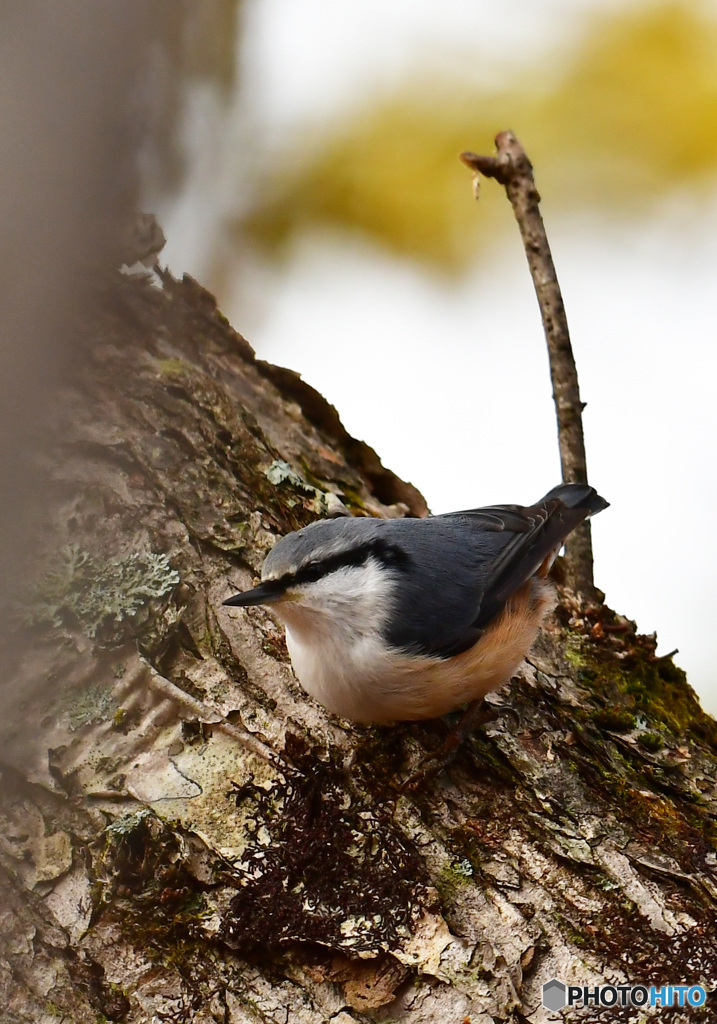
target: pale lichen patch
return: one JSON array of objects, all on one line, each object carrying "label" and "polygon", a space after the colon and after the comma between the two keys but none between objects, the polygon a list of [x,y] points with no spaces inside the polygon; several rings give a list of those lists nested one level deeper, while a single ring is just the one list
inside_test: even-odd
[{"label": "pale lichen patch", "polygon": [[93,638],[106,631],[115,635],[122,625],[134,620],[140,610],[153,600],[165,597],[180,581],[179,573],[172,567],[166,554],[146,551],[133,551],[116,557],[104,558],[94,555],[74,544],[67,544],[57,552],[29,592],[22,615],[28,624],[50,624],[57,628],[77,625],[86,636]]}]

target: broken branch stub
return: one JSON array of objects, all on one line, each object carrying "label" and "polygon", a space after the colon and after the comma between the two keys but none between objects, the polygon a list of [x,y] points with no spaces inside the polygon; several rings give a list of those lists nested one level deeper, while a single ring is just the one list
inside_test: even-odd
[{"label": "broken branch stub", "polygon": [[[542,217],[539,209],[540,197],[534,179],[532,165],[522,145],[511,131],[502,131],[496,137],[496,156],[484,156],[465,151],[460,158],[475,174],[494,179],[504,187],[519,227],[539,305],[548,349],[551,378],[557,417],[559,447],[563,482],[587,483],[587,466],[582,421],[583,403],[580,398],[577,373],[563,300]],[[567,582],[579,598],[591,603],[600,602],[593,580],[593,559],[590,524],[587,520],[567,539],[565,557]]]}]

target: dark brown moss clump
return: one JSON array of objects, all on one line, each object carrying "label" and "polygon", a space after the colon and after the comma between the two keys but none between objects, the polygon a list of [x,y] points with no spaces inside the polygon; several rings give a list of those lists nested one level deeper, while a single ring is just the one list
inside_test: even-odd
[{"label": "dark brown moss clump", "polygon": [[239,893],[232,899],[222,938],[233,947],[241,949],[284,947],[297,942],[307,942],[356,954],[369,951],[375,955],[384,944],[391,946],[410,933],[413,919],[426,900],[427,872],[419,853],[383,812],[361,801],[352,788],[344,770],[320,757],[323,752],[293,749],[290,757],[300,770],[289,776],[277,799],[277,794],[252,785],[242,787],[235,795],[238,805],[250,801],[256,809],[249,825],[251,842],[241,864],[243,879]]}]

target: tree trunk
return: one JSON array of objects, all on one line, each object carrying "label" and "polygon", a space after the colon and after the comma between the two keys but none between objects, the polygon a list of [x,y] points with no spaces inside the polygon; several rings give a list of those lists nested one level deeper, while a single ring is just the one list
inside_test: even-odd
[{"label": "tree trunk", "polygon": [[[499,698],[513,708],[467,741],[454,764],[415,794],[400,793],[400,784],[446,733],[446,721],[357,729],[331,716],[304,695],[291,673],[281,629],[262,607],[233,612],[220,604],[232,591],[249,587],[275,537],[323,515],[336,493],[355,514],[425,515],[421,494],[382,467],[374,451],[346,434],[334,409],[295,374],[260,362],[195,281],[164,276],[161,290],[134,276],[109,285],[99,310],[79,325],[83,349],[48,414],[52,423],[37,577],[15,609],[19,639],[0,689],[2,770],[0,985],[4,1022],[282,1022],[538,1022],[555,1018],[541,1005],[543,983],[710,984],[717,974],[715,816],[717,812],[717,732],[672,660],[655,657],[655,641],[606,608],[582,618],[568,591],[529,659]],[[633,1021],[634,1008],[592,1010],[590,1020]],[[670,1020],[716,1019],[709,1007],[677,1010]]]}]

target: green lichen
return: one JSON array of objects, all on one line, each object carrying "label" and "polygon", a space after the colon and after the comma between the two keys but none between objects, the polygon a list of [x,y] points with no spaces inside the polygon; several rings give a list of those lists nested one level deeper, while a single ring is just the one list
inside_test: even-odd
[{"label": "green lichen", "polygon": [[157,366],[161,374],[171,376],[181,376],[190,375],[195,372],[195,368],[191,366],[181,359],[175,358],[167,358],[157,361]]},{"label": "green lichen", "polygon": [[296,493],[301,491],[302,498],[298,493],[296,498],[282,496],[282,504],[284,508],[302,508],[313,516],[325,516],[330,512],[327,493],[321,486],[316,485],[293,469],[285,460],[276,459],[264,472],[264,477],[276,488],[286,485]]},{"label": "green lichen", "polygon": [[135,832],[145,820],[155,817],[154,813],[149,807],[135,812],[128,814],[116,819],[105,828],[105,834],[109,840],[115,840],[119,837],[128,836]]},{"label": "green lichen", "polygon": [[88,637],[93,638],[106,629],[116,631],[117,626],[136,617],[138,612],[152,600],[166,596],[180,581],[179,573],[170,565],[167,555],[148,552],[135,552],[115,558],[101,559],[73,544],[68,544],[60,550],[30,592],[25,603],[24,620],[29,624],[50,624],[58,628],[75,623]]},{"label": "green lichen", "polygon": [[295,472],[289,464],[283,460],[276,460],[265,470],[265,476],[274,486],[278,486],[283,483],[287,483],[296,488],[313,492],[315,488],[305,482],[299,474]]},{"label": "green lichen", "polygon": [[645,749],[651,752],[654,752],[664,747],[664,739],[660,734],[653,732],[645,732],[639,735],[638,740],[639,744]]},{"label": "green lichen", "polygon": [[[640,829],[680,857],[685,848],[717,840],[717,826],[701,806],[689,773],[668,757],[670,751],[685,745],[692,747],[692,766],[700,759],[712,765],[717,747],[717,725],[701,708],[682,671],[670,659],[655,656],[656,638],[629,633],[617,648],[614,641],[603,644],[570,633],[565,643],[583,691],[582,707],[574,709],[578,744],[568,751],[579,772],[613,798],[621,813],[630,817]],[[679,794],[679,805],[675,805],[674,794]],[[622,739],[621,732],[632,734]]]},{"label": "green lichen", "polygon": [[634,729],[636,725],[636,718],[634,714],[620,707],[606,707],[596,712],[593,716],[593,722],[600,728],[619,733],[628,732]]},{"label": "green lichen", "polygon": [[565,642],[563,648],[563,654],[566,660],[569,664],[578,669],[583,668],[588,664],[588,660],[583,652],[582,647],[581,637],[566,630],[564,636]]},{"label": "green lichen", "polygon": [[186,968],[196,953],[203,926],[210,913],[201,884],[192,873],[186,846],[186,834],[176,822],[162,819],[146,808],[113,821],[97,839],[93,864],[94,884],[93,895],[96,905],[106,907],[113,904],[122,930],[127,938],[144,950],[156,962],[176,968]]},{"label": "green lichen", "polygon": [[566,631],[563,651],[567,660],[578,669],[579,681],[589,687],[600,700],[599,712],[623,718],[628,728],[626,714],[644,719],[649,726],[665,727],[675,736],[691,733],[707,741],[709,745],[717,746],[717,723],[701,710],[696,695],[687,682],[685,674],[670,658],[657,658],[654,654],[654,638],[634,636],[629,651],[619,659],[611,650],[603,650],[574,633]]},{"label": "green lichen", "polygon": [[76,699],[71,702],[67,709],[68,724],[71,731],[75,731],[89,725],[115,718],[117,713],[115,700],[112,691],[112,687],[101,683],[80,691]]},{"label": "green lichen", "polygon": [[444,906],[450,906],[455,902],[458,891],[471,883],[474,876],[474,870],[471,863],[467,858],[444,866],[435,880],[435,887]]}]

